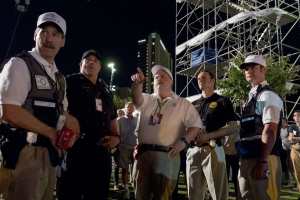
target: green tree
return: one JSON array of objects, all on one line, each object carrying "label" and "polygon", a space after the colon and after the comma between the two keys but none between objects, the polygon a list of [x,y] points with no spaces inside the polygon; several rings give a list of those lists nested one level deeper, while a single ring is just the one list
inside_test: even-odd
[{"label": "green tree", "polygon": [[116,87],[116,91],[115,89],[112,93],[113,93],[113,100],[114,104],[118,110],[119,109],[124,108],[126,102],[131,101],[130,92],[131,94],[131,89],[127,87]]},{"label": "green tree", "polygon": [[125,99],[119,98],[121,97],[116,94],[113,94],[113,101],[116,108],[117,109],[118,109],[124,108],[125,102],[126,104]]},{"label": "green tree", "polygon": [[[240,71],[239,66],[243,61],[245,57],[239,56],[232,60],[229,64],[228,70],[223,79],[218,80],[217,84],[218,88],[223,95],[230,97],[235,106],[239,106],[247,99],[249,90],[250,90],[250,86],[245,79],[243,74],[241,70]],[[277,60],[272,57],[267,57],[267,73],[266,78],[271,87],[282,97],[284,98],[287,94],[291,94],[296,92],[295,88],[290,89],[286,87],[288,81],[292,80],[298,77],[298,72],[295,66],[289,63],[289,60],[285,57],[281,57]]]}]

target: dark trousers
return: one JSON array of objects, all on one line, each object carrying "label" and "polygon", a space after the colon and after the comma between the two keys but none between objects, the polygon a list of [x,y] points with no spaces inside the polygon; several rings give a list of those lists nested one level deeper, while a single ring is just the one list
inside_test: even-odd
[{"label": "dark trousers", "polygon": [[114,183],[116,186],[119,184],[119,168],[120,170],[119,164],[119,160],[120,152],[118,148],[112,155],[112,158],[114,162],[113,169],[114,167],[113,171],[114,171],[113,175]]},{"label": "dark trousers", "polygon": [[282,169],[283,175],[284,175],[283,179],[283,183],[286,184],[288,184],[289,180],[289,172],[291,168],[290,167],[290,150],[283,150],[283,148],[280,152],[280,158]]},{"label": "dark trousers", "polygon": [[231,167],[232,175],[232,181],[234,185],[235,191],[235,195],[236,199],[240,199],[239,196],[240,196],[239,193],[238,176],[239,164],[239,158],[237,154],[233,155],[227,155],[226,153],[226,166],[228,179],[229,181],[230,169]]},{"label": "dark trousers", "polygon": [[178,193],[179,176],[181,171],[183,172],[184,177],[183,181],[184,179],[184,184],[186,187],[186,150],[184,150],[180,152],[180,161],[181,159],[180,166],[180,170],[179,172],[177,181],[176,186],[173,192],[172,196],[172,200],[182,200],[182,198]]},{"label": "dark trousers", "polygon": [[68,152],[67,161],[67,169],[62,175],[60,182],[60,187],[58,193],[58,200],[104,200],[108,199],[109,187],[111,171],[111,157],[109,151],[99,146],[89,147],[74,148],[72,151]]}]

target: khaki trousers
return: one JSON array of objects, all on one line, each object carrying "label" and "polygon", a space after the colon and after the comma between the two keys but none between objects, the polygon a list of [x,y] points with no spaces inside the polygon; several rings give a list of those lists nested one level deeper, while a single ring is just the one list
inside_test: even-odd
[{"label": "khaki trousers", "polygon": [[270,169],[270,174],[268,178],[268,182],[267,193],[269,196],[271,200],[278,200],[280,199],[280,195],[281,181],[282,171],[280,157],[275,155],[270,155],[268,159],[269,171]]},{"label": "khaki trousers", "polygon": [[151,151],[147,151],[142,153],[135,162],[135,188],[135,192],[136,200],[168,200],[172,199],[172,194],[176,186],[179,171],[180,167],[180,156],[178,155],[174,158],[170,158],[167,152]]},{"label": "khaki trousers", "polygon": [[296,181],[297,183],[298,189],[300,192],[300,151],[293,148],[291,150],[291,154],[290,154],[293,167]]},{"label": "khaki trousers", "polygon": [[4,187],[7,189],[7,200],[53,200],[53,194],[55,187],[56,181],[55,168],[51,166],[50,162],[47,148],[41,147],[36,147],[28,145],[21,150],[19,157],[15,170],[8,170],[2,169],[3,174],[0,172],[0,182],[2,182],[2,176],[7,177],[5,178],[11,182]]},{"label": "khaki trousers", "polygon": [[0,194],[3,194],[4,199],[8,199],[7,198],[9,187],[13,179],[13,170],[4,168],[0,168]]},{"label": "khaki trousers", "polygon": [[203,147],[197,147],[189,148],[187,154],[186,168],[187,180],[188,195],[190,200],[203,200],[205,195],[206,187],[206,183],[207,181],[208,189],[213,200],[228,200],[228,181],[227,177],[225,155],[224,150],[222,146],[220,147],[216,146],[216,147],[212,149],[208,146]]},{"label": "khaki trousers", "polygon": [[280,160],[273,155],[269,157],[269,166],[270,174],[269,178],[263,179],[258,180],[253,178],[253,171],[255,167],[257,162],[257,158],[247,159],[240,159],[240,168],[238,177],[241,195],[243,200],[257,200],[255,199],[264,200],[269,200],[271,199],[267,192],[268,189],[273,198],[279,198],[280,182],[280,174],[276,173],[281,169]]}]

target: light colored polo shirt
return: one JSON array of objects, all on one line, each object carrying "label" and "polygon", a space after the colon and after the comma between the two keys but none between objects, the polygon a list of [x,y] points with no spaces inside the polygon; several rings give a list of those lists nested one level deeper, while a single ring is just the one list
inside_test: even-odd
[{"label": "light colored polo shirt", "polygon": [[[166,98],[163,101],[157,94],[143,94],[143,104],[137,109],[140,113],[139,118],[140,116],[139,123],[137,129],[137,133],[138,143],[151,144],[156,144],[160,145],[167,146],[174,144],[178,139],[184,135],[187,128],[195,127],[202,128],[203,125],[198,113],[192,104],[185,99],[178,96],[174,94],[170,97]],[[153,123],[153,118],[158,112],[161,114],[161,118],[160,123]]]}]

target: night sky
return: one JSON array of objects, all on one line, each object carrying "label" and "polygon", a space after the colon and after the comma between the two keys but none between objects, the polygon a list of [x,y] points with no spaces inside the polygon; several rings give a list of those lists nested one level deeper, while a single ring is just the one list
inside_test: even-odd
[{"label": "night sky", "polygon": [[118,86],[130,86],[130,75],[135,72],[136,64],[136,53],[137,41],[146,37],[150,32],[156,32],[160,34],[165,45],[174,58],[175,40],[175,0],[71,0],[30,0],[30,4],[27,12],[21,13],[17,11],[14,0],[2,0],[0,10],[1,36],[0,60],[10,57],[23,50],[29,50],[34,46],[33,35],[35,29],[37,18],[41,13],[51,11],[56,12],[65,18],[67,23],[67,27],[66,46],[59,53],[57,57],[56,62],[59,68],[64,74],[68,74],[78,72],[79,68],[78,64],[82,53],[89,48],[94,48],[100,51],[103,57],[103,64],[102,77],[109,83],[110,70],[106,67],[107,62],[114,61],[116,64],[117,71],[114,78],[114,84]]}]

